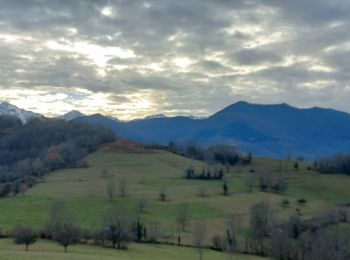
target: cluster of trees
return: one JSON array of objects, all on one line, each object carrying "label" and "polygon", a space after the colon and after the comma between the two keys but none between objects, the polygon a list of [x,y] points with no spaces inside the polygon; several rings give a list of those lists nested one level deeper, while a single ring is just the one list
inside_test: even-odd
[{"label": "cluster of trees", "polygon": [[[37,241],[38,238],[49,239],[55,241],[64,248],[64,252],[68,251],[69,246],[81,243],[91,243],[98,246],[120,249],[127,249],[130,242],[159,243],[162,236],[165,240],[167,236],[162,234],[158,223],[151,222],[146,224],[141,221],[126,209],[115,206],[112,207],[103,215],[100,228],[96,230],[87,230],[80,227],[75,220],[65,209],[65,205],[59,201],[55,201],[52,205],[48,223],[43,227],[36,230],[29,226],[20,225],[16,227],[8,234],[0,234],[1,235],[13,237],[16,244],[25,244],[25,251],[29,250],[29,246]],[[190,221],[190,213],[188,204],[180,204],[177,213],[175,220],[181,231],[186,231]],[[204,245],[202,224],[197,230],[193,238],[201,253]],[[179,244],[181,244],[181,239],[179,236]]]},{"label": "cluster of trees", "polygon": [[350,251],[349,247],[350,243],[350,232],[347,230],[340,230],[332,228],[342,223],[350,223],[350,217],[349,210],[345,208],[341,208],[307,220],[303,220],[298,216],[292,216],[288,221],[279,221],[273,218],[269,204],[264,202],[253,206],[251,210],[250,229],[249,236],[247,240],[246,251],[247,252],[264,256],[270,256],[276,259],[287,260],[291,260],[308,259],[312,260],[321,259],[349,259],[350,255]]},{"label": "cluster of trees", "polygon": [[[228,219],[225,230],[220,233],[214,235],[212,239],[212,248],[216,250],[232,253],[237,252],[271,257],[275,259],[284,260],[309,260],[350,259],[350,231],[347,229],[334,228],[343,223],[350,223],[350,211],[346,208],[339,208],[313,218],[305,220],[297,216],[293,216],[286,220],[278,220],[274,218],[270,204],[266,202],[261,202],[251,206],[250,213],[249,228],[248,232],[242,232],[241,227],[241,216],[233,215]],[[245,237],[242,241],[237,238],[241,236]]]},{"label": "cluster of trees", "polygon": [[284,177],[280,174],[276,173],[260,173],[262,174],[258,174],[258,183],[260,190],[264,192],[268,191],[278,193],[284,193],[287,189],[288,187],[287,182]]},{"label": "cluster of trees", "polygon": [[248,192],[252,192],[255,187],[258,187],[259,190],[263,192],[284,193],[288,188],[288,184],[285,177],[280,173],[273,172],[269,172],[259,173],[251,172],[253,173],[247,173],[245,177],[245,187],[246,185]]},{"label": "cluster of trees", "polygon": [[[274,217],[272,209],[268,202],[261,202],[251,206],[248,232],[242,229],[242,215],[232,215],[227,218],[224,227],[220,232],[213,235],[211,245],[206,244],[207,238],[206,225],[204,221],[192,223],[192,234],[193,242],[191,246],[197,248],[201,260],[203,256],[203,249],[209,247],[215,250],[228,252],[230,254],[241,253],[271,257],[275,259],[286,260],[301,260],[308,259],[313,260],[344,259],[350,259],[350,231],[346,229],[333,228],[345,223],[350,224],[350,212],[348,208],[341,207],[310,219],[303,219],[298,216],[293,216],[286,220],[279,220]],[[152,222],[145,224],[125,209],[114,206],[105,213],[102,219],[100,228],[96,230],[84,230],[70,217],[64,209],[64,205],[60,202],[55,202],[52,206],[48,223],[42,230],[35,230],[28,226],[18,226],[10,233],[16,244],[24,244],[26,250],[39,238],[51,239],[63,246],[66,253],[69,246],[79,243],[92,243],[99,246],[121,249],[127,249],[130,242],[166,243],[167,236],[161,233],[159,224]],[[191,213],[189,204],[183,203],[178,206],[175,220],[181,232],[187,232],[191,221]],[[177,244],[182,245],[180,234],[177,238]]]},{"label": "cluster of trees", "polygon": [[225,165],[229,165],[233,166],[237,164],[241,164],[246,165],[250,164],[252,160],[252,156],[250,153],[244,154],[238,151],[233,145],[225,144],[221,144],[211,145],[205,148],[201,146],[194,142],[188,142],[185,144],[181,145],[174,142],[171,142],[164,148],[174,153],[179,154],[183,156],[198,160],[205,161],[211,164],[219,163]]},{"label": "cluster of trees", "polygon": [[111,131],[82,123],[74,122],[67,122],[55,120],[32,120],[27,125],[18,124],[16,120],[5,117],[0,117],[0,197],[6,196],[10,194],[17,194],[30,187],[34,184],[36,179],[56,169],[71,167],[83,167],[87,165],[84,159],[87,154],[97,149],[100,144],[113,141],[115,137]]},{"label": "cluster of trees", "polygon": [[147,230],[146,226],[134,218],[132,214],[128,213],[126,210],[115,207],[108,210],[105,214],[101,223],[101,227],[97,230],[83,230],[76,222],[65,210],[63,202],[54,202],[51,209],[48,223],[41,229],[35,230],[29,226],[16,226],[9,235],[14,238],[15,243],[25,245],[25,250],[28,250],[29,246],[37,241],[38,238],[50,239],[63,246],[65,252],[67,252],[69,246],[79,243],[86,243],[90,242],[103,247],[111,247],[121,249],[127,249],[128,244],[132,241],[138,242],[146,240],[147,236]]},{"label": "cluster of trees", "polygon": [[210,180],[219,180],[223,179],[224,175],[224,170],[222,167],[218,168],[216,167],[212,169],[208,168],[205,170],[206,169],[202,169],[202,171],[198,172],[192,167],[191,166],[186,169],[185,176],[183,176],[187,179],[191,179]]},{"label": "cluster of trees", "polygon": [[314,165],[315,169],[321,173],[343,173],[349,175],[350,175],[350,155],[334,155],[336,156],[331,156],[333,157],[319,159],[314,162]]}]

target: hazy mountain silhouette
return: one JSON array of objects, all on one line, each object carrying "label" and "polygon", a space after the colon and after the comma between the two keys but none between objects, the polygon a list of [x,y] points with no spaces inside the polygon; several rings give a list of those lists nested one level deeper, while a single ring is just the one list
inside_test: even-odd
[{"label": "hazy mountain silhouette", "polygon": [[132,140],[147,143],[157,142],[165,145],[170,141],[183,142],[190,140],[194,140],[203,145],[218,143],[233,143],[243,150],[249,151],[262,156],[285,157],[289,154],[294,156],[303,155],[307,158],[344,152],[350,152],[350,114],[330,109],[319,108],[301,109],[290,106],[286,104],[268,105],[251,104],[242,101],[229,106],[209,117],[204,119],[195,119],[188,117],[171,117],[149,118],[125,122],[119,122],[100,115],[87,116],[76,119],[109,127],[119,135]]}]

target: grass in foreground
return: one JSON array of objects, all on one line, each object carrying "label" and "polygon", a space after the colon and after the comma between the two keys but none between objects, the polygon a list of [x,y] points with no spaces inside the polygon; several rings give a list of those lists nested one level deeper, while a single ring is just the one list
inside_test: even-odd
[{"label": "grass in foreground", "polygon": [[[128,250],[121,250],[109,249],[87,245],[78,245],[69,247],[68,253],[63,253],[63,248],[53,242],[44,240],[40,240],[30,247],[30,251],[23,251],[23,245],[15,245],[11,239],[0,239],[0,259],[5,260],[43,260],[52,259],[59,260],[63,259],[78,260],[107,260],[111,259],[130,260],[151,260],[160,259],[164,260],[181,259],[192,260],[200,258],[196,249],[183,247],[145,244],[131,244]],[[226,254],[210,250],[205,250],[203,255],[206,260],[236,259],[249,260],[267,259],[258,257],[246,255],[235,255],[230,258],[230,256]]]}]

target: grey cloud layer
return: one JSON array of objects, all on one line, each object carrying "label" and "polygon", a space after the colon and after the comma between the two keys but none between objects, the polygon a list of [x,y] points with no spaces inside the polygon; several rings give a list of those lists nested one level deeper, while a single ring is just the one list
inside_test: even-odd
[{"label": "grey cloud layer", "polygon": [[[38,90],[51,87],[53,91],[73,94],[76,88],[97,92],[109,93],[111,102],[133,102],[125,96],[135,93],[148,93],[153,105],[141,113],[193,114],[200,116],[210,114],[223,107],[240,99],[264,103],[286,102],[298,106],[326,106],[350,111],[350,106],[346,100],[350,98],[349,68],[350,46],[350,2],[337,0],[269,0],[265,1],[199,0],[110,1],[106,0],[85,1],[39,0],[0,0],[0,89],[22,88]],[[116,47],[133,52],[132,57],[124,58],[107,52],[96,57],[99,46],[105,48]],[[59,46],[53,49],[48,46],[50,41]],[[106,6],[110,8],[105,15],[101,12]],[[86,45],[74,45],[82,42]],[[74,99],[69,100],[74,106]],[[98,61],[101,55],[104,60]],[[82,46],[87,46],[85,51]]]}]

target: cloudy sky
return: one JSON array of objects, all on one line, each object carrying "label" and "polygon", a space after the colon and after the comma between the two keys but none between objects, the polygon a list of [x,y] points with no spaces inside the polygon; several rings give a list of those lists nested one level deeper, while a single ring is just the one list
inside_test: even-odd
[{"label": "cloudy sky", "polygon": [[300,107],[324,106],[350,112],[350,1],[344,0],[143,0],[0,0],[0,99],[33,111],[52,116],[76,109],[88,114],[99,112],[123,119],[129,119],[152,114],[207,116],[240,99],[256,103],[287,103]]}]

